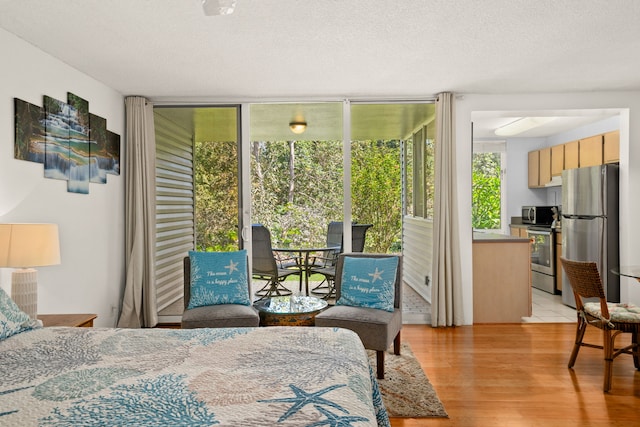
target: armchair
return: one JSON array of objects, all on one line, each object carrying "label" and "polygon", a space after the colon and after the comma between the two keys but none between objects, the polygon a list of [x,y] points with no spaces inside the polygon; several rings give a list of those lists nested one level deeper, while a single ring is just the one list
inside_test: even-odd
[{"label": "armchair", "polygon": [[[182,316],[181,329],[202,328],[241,327],[257,327],[259,324],[259,315],[256,309],[250,303],[249,297],[250,293],[250,282],[248,279],[248,267],[245,262],[245,272],[244,277],[245,283],[240,285],[242,287],[246,286],[246,294],[242,291],[243,294],[242,299],[246,296],[246,300],[250,304],[226,303],[218,303],[207,305],[200,305],[196,307],[190,308],[192,293],[192,265],[190,257],[186,256],[183,261],[184,275],[184,311]],[[214,253],[201,253],[205,255],[215,256]],[[246,260],[246,252],[244,256]]]},{"label": "armchair", "polygon": [[[379,379],[384,379],[384,359],[386,351],[392,342],[394,343],[394,353],[399,356],[400,352],[402,321],[402,260],[401,255],[351,253],[339,255],[335,275],[336,304],[316,316],[315,323],[316,327],[339,327],[352,330],[358,334],[365,347],[376,351],[377,375]],[[353,293],[352,288],[364,288],[374,292],[364,292],[363,300]],[[351,260],[369,260],[365,267],[371,270],[358,271],[359,265]],[[368,301],[366,294],[379,296],[380,301]],[[393,270],[390,266],[395,266],[395,275]],[[378,277],[381,281],[376,283]]]}]

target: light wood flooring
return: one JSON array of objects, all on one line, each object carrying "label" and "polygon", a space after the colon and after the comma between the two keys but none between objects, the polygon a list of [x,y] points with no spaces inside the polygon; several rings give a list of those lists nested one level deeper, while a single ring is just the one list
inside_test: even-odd
[{"label": "light wood flooring", "polygon": [[[602,392],[603,372],[602,350],[581,348],[574,370],[566,367],[574,339],[575,323],[525,323],[520,324],[480,325],[433,329],[427,325],[404,325],[402,332],[402,340],[409,343],[449,414],[449,418],[411,419],[392,418],[392,427],[409,426],[490,426],[494,427],[545,426],[555,427],[582,426],[640,426],[640,372],[635,370],[631,356],[623,355],[614,360],[613,389],[608,393]],[[589,327],[585,341],[601,343],[601,331]],[[630,343],[627,335],[617,339],[621,343]]]}]

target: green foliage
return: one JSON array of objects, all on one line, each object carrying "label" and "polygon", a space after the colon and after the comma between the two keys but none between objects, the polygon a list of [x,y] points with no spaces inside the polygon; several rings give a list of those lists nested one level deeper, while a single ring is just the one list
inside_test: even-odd
[{"label": "green foliage", "polygon": [[[343,157],[341,141],[283,141],[269,142],[255,141],[251,147],[251,177],[252,221],[269,227],[274,245],[325,245],[327,224],[333,220],[342,220],[343,200]],[[401,188],[400,145],[398,141],[360,141],[352,144],[352,216],[354,221],[373,224],[367,235],[366,252],[400,251],[402,213]],[[235,143],[200,143],[195,144],[196,234],[198,250],[232,250],[238,247],[237,225],[238,215],[237,147]]]},{"label": "green foliage", "polygon": [[[329,221],[342,218],[342,141],[277,141],[275,142],[253,142],[251,163],[252,169],[252,217],[254,222],[263,224],[270,229],[274,245],[290,244],[295,245],[324,245],[326,238],[326,226]],[[294,156],[291,162],[292,151]]]},{"label": "green foliage", "polygon": [[225,251],[238,249],[238,177],[237,146],[235,142],[196,142],[194,153],[194,179],[196,192],[195,211],[196,246],[197,250],[206,251]]},{"label": "green foliage", "polygon": [[385,253],[390,251],[395,242],[399,241],[401,237],[402,208],[401,195],[400,145],[398,141],[359,141],[352,144],[352,211],[353,219],[360,223],[374,224],[372,228],[367,232],[365,251]]},{"label": "green foliage", "polygon": [[501,182],[500,177],[501,169],[499,153],[475,153],[473,157],[472,184],[472,227],[475,229],[499,229],[501,226],[500,222],[501,216]]}]

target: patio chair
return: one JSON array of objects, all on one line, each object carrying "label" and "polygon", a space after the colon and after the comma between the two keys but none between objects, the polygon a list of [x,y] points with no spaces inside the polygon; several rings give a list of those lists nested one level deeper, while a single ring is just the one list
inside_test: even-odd
[{"label": "patio chair", "polygon": [[[561,262],[568,278],[575,297],[577,316],[577,326],[575,342],[568,365],[569,369],[574,366],[579,351],[582,346],[603,349],[604,351],[604,379],[603,390],[607,392],[611,389],[613,365],[613,359],[622,354],[632,354],[635,368],[640,370],[639,346],[640,338],[640,308],[631,304],[607,303],[599,271],[595,262],[572,261],[561,257]],[[603,345],[596,345],[582,342],[588,324],[603,330]],[[615,338],[622,333],[631,333],[631,344],[622,348],[615,348]],[[598,298],[599,302],[585,302],[585,298]]]},{"label": "patio chair", "polygon": [[[384,364],[385,352],[393,341],[395,355],[400,355],[402,319],[402,255],[358,253],[339,254],[336,266],[335,278],[336,304],[316,316],[315,321],[316,327],[339,327],[352,330],[358,334],[365,348],[376,351],[377,375],[379,379],[384,379]],[[381,275],[387,270],[387,274],[380,279],[388,286],[384,290],[374,284],[376,280],[369,270],[361,271],[352,260],[368,260],[374,264],[379,260],[384,259],[384,267],[376,268],[376,273],[380,270]],[[361,297],[357,294],[353,295],[353,288],[364,289],[376,287],[376,292],[363,292]],[[381,301],[384,301],[385,309],[368,299],[379,295]],[[356,276],[357,286],[351,286],[351,276]],[[394,271],[389,268],[389,262],[395,266],[395,275],[389,277]]]},{"label": "patio chair", "polygon": [[[328,252],[325,257],[319,258],[322,264],[317,264],[310,269],[310,274],[320,274],[324,276],[323,281],[311,291],[314,295],[320,296],[324,299],[329,299],[335,296],[335,290],[334,283],[336,271],[336,264],[339,254],[343,252],[342,237],[342,222],[333,222],[329,224],[339,224],[339,249],[334,251]],[[373,226],[370,224],[352,224],[352,252],[357,253],[363,252],[365,244],[367,230]],[[329,234],[328,232],[327,242],[329,247]],[[337,241],[334,233],[333,238]]]},{"label": "patio chair", "polygon": [[[189,309],[188,307],[191,297],[191,262],[188,256],[183,260],[184,280],[184,311],[182,316],[181,325],[181,329],[202,328],[245,327],[255,327],[259,326],[259,315],[257,310],[251,305],[233,304],[220,304],[201,306]],[[249,279],[247,281],[247,299],[251,292]],[[245,277],[249,278],[248,263]]]},{"label": "patio chair", "polygon": [[300,275],[300,269],[294,269],[280,268],[272,247],[270,231],[264,226],[256,223],[252,226],[252,277],[255,279],[264,280],[268,282],[259,290],[255,294],[262,298],[259,299],[268,298],[274,295],[281,296],[286,295],[290,295],[292,292],[282,285],[281,281],[291,275]]}]

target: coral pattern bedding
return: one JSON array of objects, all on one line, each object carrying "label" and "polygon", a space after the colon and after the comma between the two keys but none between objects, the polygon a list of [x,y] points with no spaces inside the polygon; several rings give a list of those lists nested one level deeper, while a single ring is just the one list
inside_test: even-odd
[{"label": "coral pattern bedding", "polygon": [[154,329],[42,328],[24,331],[0,341],[0,425],[15,426],[274,426],[389,426],[389,421],[363,346],[355,333],[344,329],[273,327],[266,328],[193,329],[189,330]]}]

